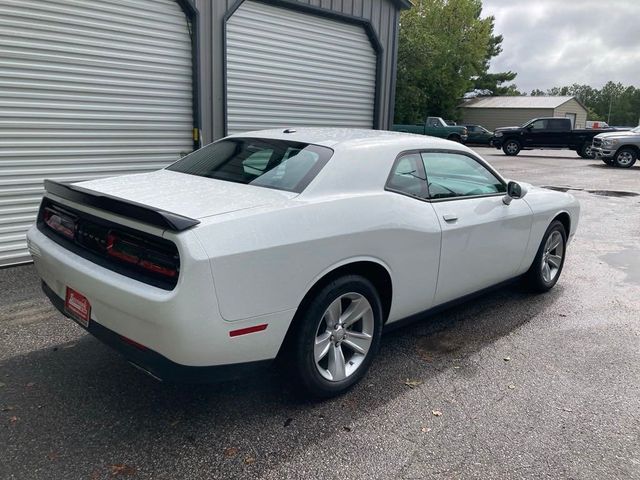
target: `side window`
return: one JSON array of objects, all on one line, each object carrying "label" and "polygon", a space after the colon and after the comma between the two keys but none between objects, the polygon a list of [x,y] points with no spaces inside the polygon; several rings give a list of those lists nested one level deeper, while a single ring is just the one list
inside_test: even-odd
[{"label": "side window", "polygon": [[541,119],[542,120],[538,120],[532,123],[531,124],[533,130],[543,130],[547,128],[547,120]]},{"label": "side window", "polygon": [[422,154],[423,161],[428,183],[429,196],[434,199],[443,198],[451,198],[502,193],[506,191],[506,186],[489,170],[476,160],[463,154],[440,152],[427,152]]},{"label": "side window", "polygon": [[422,198],[426,198],[427,194],[427,187],[421,156],[419,153],[404,155],[395,163],[387,183],[387,188],[394,191],[416,197]]},{"label": "side window", "polygon": [[549,129],[551,130],[560,131],[564,130],[567,124],[565,120],[563,119],[553,119],[548,121],[549,123]]}]

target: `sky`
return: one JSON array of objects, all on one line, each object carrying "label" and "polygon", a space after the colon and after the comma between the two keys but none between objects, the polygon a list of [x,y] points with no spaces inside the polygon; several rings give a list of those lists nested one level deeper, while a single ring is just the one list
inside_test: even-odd
[{"label": "sky", "polygon": [[640,0],[483,0],[483,16],[491,15],[495,17],[495,33],[504,35],[503,52],[492,60],[490,72],[511,71],[519,73],[514,82],[520,90],[527,93],[536,88],[544,90],[556,86],[563,86],[575,83],[586,84],[599,88],[610,80],[640,87]]}]

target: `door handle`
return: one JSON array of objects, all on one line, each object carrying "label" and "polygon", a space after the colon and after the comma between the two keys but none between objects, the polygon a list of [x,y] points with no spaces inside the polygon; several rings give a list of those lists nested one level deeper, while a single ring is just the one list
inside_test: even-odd
[{"label": "door handle", "polygon": [[457,220],[459,220],[458,219],[457,215],[453,214],[445,214],[444,213],[443,218],[446,222],[453,222]]}]

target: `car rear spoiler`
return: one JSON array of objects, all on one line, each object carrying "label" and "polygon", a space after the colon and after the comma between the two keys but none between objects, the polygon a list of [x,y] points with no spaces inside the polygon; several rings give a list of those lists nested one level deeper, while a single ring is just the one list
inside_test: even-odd
[{"label": "car rear spoiler", "polygon": [[44,185],[46,192],[71,201],[90,206],[116,214],[144,222],[157,227],[177,232],[186,230],[200,223],[198,220],[145,205],[93,191],[67,183],[63,183],[50,180],[44,180]]}]

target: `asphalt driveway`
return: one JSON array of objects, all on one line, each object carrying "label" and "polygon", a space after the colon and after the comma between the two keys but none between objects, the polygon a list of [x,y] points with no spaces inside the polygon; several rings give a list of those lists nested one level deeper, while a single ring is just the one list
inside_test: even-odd
[{"label": "asphalt driveway", "polygon": [[367,378],[349,394],[330,401],[312,402],[299,399],[278,373],[214,386],[181,386],[159,383],[135,370],[114,353],[53,310],[42,294],[32,266],[0,270],[0,479],[53,479],[152,478],[157,479],[338,478],[342,479],[511,478],[640,479],[640,194],[640,165],[626,171],[606,167],[600,162],[583,160],[569,152],[524,152],[512,159],[493,149],[476,149],[507,177],[559,188],[570,188],[582,205],[582,221],[557,288],[545,295],[530,295],[513,285],[384,336],[381,352]]}]

